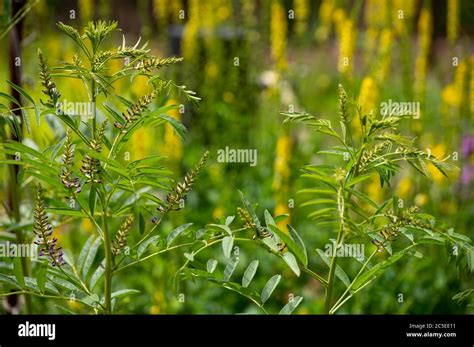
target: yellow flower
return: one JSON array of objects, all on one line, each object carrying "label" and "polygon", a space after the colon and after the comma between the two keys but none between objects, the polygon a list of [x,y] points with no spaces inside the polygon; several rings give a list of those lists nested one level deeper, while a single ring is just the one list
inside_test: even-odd
[{"label": "yellow flower", "polygon": [[[435,166],[430,163],[428,165],[428,170],[433,181],[437,183],[439,183],[446,182],[446,178]],[[445,155],[446,151],[446,145],[442,143],[437,144],[437,145],[430,149],[431,151],[431,155],[432,155],[438,158],[442,158]]]},{"label": "yellow flower", "polygon": [[365,22],[367,26],[376,28],[381,29],[386,26],[387,22],[389,19],[388,5],[388,1],[384,0],[367,0],[365,8]]},{"label": "yellow flower", "polygon": [[381,187],[379,178],[378,176],[374,176],[369,182],[369,183],[366,188],[367,195],[374,201],[379,203],[382,202],[383,196],[384,196],[383,192],[383,188]]},{"label": "yellow flower", "polygon": [[432,18],[429,8],[423,7],[421,11],[418,23],[418,34],[419,52],[415,64],[415,92],[420,99],[424,99],[426,83],[427,65],[427,59],[431,43],[432,22]]},{"label": "yellow flower", "polygon": [[346,73],[351,74],[353,67],[353,57],[355,48],[356,38],[356,28],[353,24],[352,19],[345,19],[343,22],[339,31],[339,61],[338,68],[341,73]]},{"label": "yellow flower", "polygon": [[411,194],[413,189],[412,178],[408,177],[404,177],[399,181],[396,192],[397,196],[403,199],[407,199]]},{"label": "yellow flower", "polygon": [[323,0],[320,6],[319,11],[319,16],[320,24],[315,32],[315,36],[318,41],[322,42],[326,41],[329,35],[331,28],[331,23],[335,6],[333,0]]},{"label": "yellow flower", "polygon": [[218,207],[213,210],[212,215],[213,219],[218,219],[223,216],[224,216],[225,212],[224,208],[220,207]]},{"label": "yellow flower", "polygon": [[366,115],[376,110],[377,106],[378,98],[379,98],[377,86],[373,78],[369,77],[365,77],[362,82],[359,93],[358,102],[361,106],[363,114]]},{"label": "yellow flower", "polygon": [[457,94],[459,95],[459,104],[456,106],[460,106],[463,102],[466,89],[466,85],[467,65],[466,61],[462,60],[457,67],[454,79],[454,82]]},{"label": "yellow flower", "polygon": [[460,25],[459,20],[459,0],[447,0],[447,37],[451,44],[455,43],[459,34],[459,29]]},{"label": "yellow flower", "polygon": [[392,9],[393,17],[393,21],[395,25],[395,31],[397,35],[403,35],[407,33],[407,23],[409,23],[412,18],[414,14],[416,5],[416,1],[410,0],[393,0],[393,11]]},{"label": "yellow flower", "polygon": [[153,13],[155,18],[157,22],[158,28],[161,28],[160,29],[165,27],[168,15],[168,5],[166,0],[153,0]]},{"label": "yellow flower", "polygon": [[196,52],[198,45],[198,36],[200,25],[200,15],[199,0],[190,0],[189,5],[189,19],[185,27],[183,35],[182,43],[182,47],[183,57],[190,62],[192,58],[196,56]]},{"label": "yellow flower", "polygon": [[95,227],[90,220],[91,219],[86,218],[82,220],[81,225],[81,229],[89,233],[94,233],[95,231]]},{"label": "yellow flower", "polygon": [[422,207],[426,205],[427,204],[429,199],[427,195],[422,193],[420,193],[415,196],[415,200],[414,201],[416,206]]},{"label": "yellow flower", "polygon": [[217,77],[219,72],[219,68],[217,64],[216,63],[212,61],[208,61],[205,68],[206,72],[207,75],[212,78]]},{"label": "yellow flower", "polygon": [[459,105],[460,101],[460,97],[455,88],[454,84],[450,84],[443,88],[442,95],[442,101],[447,105],[451,106],[455,106]]},{"label": "yellow flower", "polygon": [[69,300],[68,303],[69,308],[74,311],[77,311],[83,308],[84,306],[83,304],[75,300]]},{"label": "yellow flower", "polygon": [[271,52],[272,57],[276,64],[278,70],[285,70],[287,66],[286,54],[287,36],[287,19],[285,11],[282,4],[280,0],[273,0],[271,7]]},{"label": "yellow flower", "polygon": [[283,186],[287,184],[290,174],[289,162],[291,154],[292,144],[291,138],[286,134],[279,137],[277,141],[276,150],[276,156],[274,164],[274,177],[272,186],[273,190],[277,192],[281,190]]},{"label": "yellow flower", "polygon": [[[182,155],[182,144],[181,140],[173,128],[170,124],[166,123],[165,125],[164,142],[164,154],[173,161],[177,162],[181,159]],[[167,112],[169,116],[181,122],[181,115],[176,107]],[[176,104],[176,102],[171,98],[166,104],[167,106]]]},{"label": "yellow flower", "polygon": [[157,290],[153,295],[154,306],[153,304],[150,309],[150,314],[159,314],[163,313],[164,300],[164,296],[162,291],[161,290]]},{"label": "yellow flower", "polygon": [[304,34],[307,29],[309,13],[309,5],[308,0],[294,0],[294,7],[296,23],[295,24],[295,32],[299,35],[300,35]]},{"label": "yellow flower", "polygon": [[132,136],[131,140],[129,141],[130,145],[131,156],[130,159],[134,159],[143,158],[147,156],[151,152],[152,148],[155,144],[152,143],[152,137],[150,133],[151,130],[143,127],[136,130]]},{"label": "yellow flower", "polygon": [[388,29],[384,29],[381,34],[379,45],[379,66],[377,76],[378,81],[381,82],[385,81],[390,70],[391,62],[391,52],[393,41],[393,33]]},{"label": "yellow flower", "polygon": [[94,10],[94,1],[92,0],[79,0],[78,3],[79,10],[81,21],[84,23],[86,23],[92,19],[92,15]]}]

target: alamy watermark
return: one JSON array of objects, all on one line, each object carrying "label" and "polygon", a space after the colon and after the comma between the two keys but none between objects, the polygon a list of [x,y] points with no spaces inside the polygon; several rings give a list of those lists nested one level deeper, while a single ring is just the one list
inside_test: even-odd
[{"label": "alamy watermark", "polygon": [[74,102],[64,99],[63,101],[56,104],[56,113],[62,115],[66,114],[72,116],[79,116],[84,119],[89,119],[93,117],[94,102]]},{"label": "alamy watermark", "polygon": [[4,243],[0,243],[0,258],[20,257],[27,258],[31,258],[33,261],[38,260],[39,256],[38,251],[38,246],[34,244],[18,244],[7,241]]},{"label": "alamy watermark", "polygon": [[351,257],[355,258],[360,261],[364,260],[365,249],[365,245],[356,243],[354,244],[341,244],[336,247],[336,243],[334,240],[333,242],[325,245],[325,253],[329,258],[334,256],[339,257]]},{"label": "alamy watermark", "polygon": [[412,116],[413,119],[420,119],[420,102],[404,102],[392,101],[392,99],[388,100],[380,103],[380,112],[382,116]]},{"label": "alamy watermark", "polygon": [[257,149],[236,149],[230,148],[226,145],[225,149],[219,149],[217,152],[217,161],[220,163],[249,163],[250,166],[253,167],[257,165]]}]

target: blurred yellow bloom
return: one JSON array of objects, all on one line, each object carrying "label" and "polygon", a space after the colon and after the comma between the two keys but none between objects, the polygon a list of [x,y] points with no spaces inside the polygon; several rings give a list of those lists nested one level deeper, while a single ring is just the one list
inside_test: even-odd
[{"label": "blurred yellow bloom", "polygon": [[272,57],[276,64],[278,70],[285,70],[287,66],[286,54],[287,36],[287,18],[285,10],[280,0],[273,0],[271,7],[271,39],[271,53]]},{"label": "blurred yellow bloom", "polygon": [[[170,159],[175,162],[178,162],[182,157],[182,152],[183,152],[181,140],[173,128],[170,124],[166,123],[165,125],[164,140],[164,148],[163,153]],[[181,115],[178,110],[178,108],[173,108],[167,112],[168,115],[176,120],[181,121]],[[170,99],[165,105],[173,105],[177,104],[176,100]]]},{"label": "blurred yellow bloom", "polygon": [[[439,183],[446,182],[446,178],[435,166],[430,163],[428,163],[428,170],[433,181],[437,183]],[[446,152],[446,145],[442,143],[440,143],[429,149],[431,150],[431,155],[435,156],[438,158],[443,158]]]},{"label": "blurred yellow bloom", "polygon": [[219,70],[218,66],[215,62],[211,61],[208,61],[205,69],[207,75],[212,78],[217,77]]},{"label": "blurred yellow bloom", "polygon": [[213,219],[218,219],[223,216],[224,216],[225,212],[224,208],[219,206],[220,207],[217,207],[213,210],[212,215]]},{"label": "blurred yellow bloom", "polygon": [[459,29],[460,25],[459,20],[459,0],[447,0],[447,37],[451,44],[455,43],[459,34]]},{"label": "blurred yellow bloom", "polygon": [[235,98],[234,94],[230,91],[225,91],[223,94],[223,100],[227,103],[232,103],[235,99]]},{"label": "blurred yellow bloom", "polygon": [[83,308],[84,306],[83,304],[75,300],[69,300],[68,303],[69,308],[74,311],[77,311]]},{"label": "blurred yellow bloom", "polygon": [[369,77],[365,77],[362,82],[359,93],[358,102],[361,106],[363,114],[366,115],[371,113],[371,112],[376,110],[379,96],[378,93],[378,89],[376,84],[373,78]]},{"label": "blurred yellow bloom", "polygon": [[86,23],[94,18],[91,17],[93,16],[94,6],[94,0],[78,0],[79,13],[82,23]]},{"label": "blurred yellow bloom", "polygon": [[407,199],[411,194],[413,189],[412,179],[409,177],[403,177],[399,182],[396,191],[396,195],[401,198],[403,199]]},{"label": "blurred yellow bloom", "polygon": [[431,44],[432,22],[432,17],[430,11],[427,7],[423,7],[420,14],[418,24],[418,40],[419,50],[418,55],[416,59],[415,66],[415,92],[418,98],[424,99],[426,85],[427,65],[427,59],[429,52]]},{"label": "blurred yellow bloom", "polygon": [[150,314],[159,314],[163,313],[164,296],[162,291],[158,290],[154,293],[153,297],[154,305],[151,306],[150,310]]},{"label": "blurred yellow bloom", "polygon": [[342,31],[343,25],[347,17],[345,10],[342,8],[339,8],[335,9],[332,15],[332,17],[335,27],[337,35],[340,36]]},{"label": "blurred yellow bloom", "polygon": [[464,99],[464,95],[466,91],[467,64],[465,60],[461,60],[458,65],[456,69],[454,80],[454,84],[456,89],[456,91],[459,96],[459,102],[458,106],[459,106],[463,103]]},{"label": "blurred yellow bloom", "polygon": [[334,4],[334,0],[322,0],[319,10],[319,16],[320,24],[317,29],[315,33],[315,38],[320,42],[326,41],[329,36],[333,14],[335,6]]},{"label": "blurred yellow bloom", "polygon": [[89,233],[93,233],[95,232],[95,228],[90,219],[86,218],[83,218],[81,224],[81,229]]},{"label": "blurred yellow bloom", "polygon": [[308,18],[310,13],[309,2],[308,0],[294,0],[294,4],[295,18],[296,21],[295,26],[295,32],[299,35],[301,35],[305,33],[307,29],[308,22]]},{"label": "blurred yellow bloom", "polygon": [[340,31],[339,38],[339,59],[338,68],[341,73],[351,73],[354,65],[353,58],[355,48],[357,31],[356,30],[351,19],[345,19],[342,24]]},{"label": "blurred yellow bloom", "polygon": [[231,8],[232,4],[229,2],[225,1],[221,1],[217,9],[217,17],[220,22],[223,22],[228,19],[231,15]]},{"label": "blurred yellow bloom", "polygon": [[156,20],[159,28],[164,28],[166,24],[168,13],[168,8],[169,8],[166,0],[153,0],[153,13]]},{"label": "blurred yellow bloom", "polygon": [[425,206],[428,202],[429,199],[427,195],[422,193],[420,193],[415,196],[415,200],[414,201],[416,206],[421,207]]},{"label": "blurred yellow bloom", "polygon": [[414,14],[416,6],[416,1],[412,0],[392,0],[393,2],[392,10],[393,16],[393,20],[395,28],[396,35],[401,35],[407,33],[407,25],[410,21]]},{"label": "blurred yellow bloom", "polygon": [[150,92],[152,87],[147,83],[149,79],[145,76],[137,76],[133,81],[133,83],[131,87],[131,92],[133,97],[138,98]]},{"label": "blurred yellow bloom", "polygon": [[272,185],[273,190],[277,192],[281,190],[282,188],[288,181],[290,174],[289,162],[291,154],[292,145],[292,141],[289,135],[285,134],[279,137],[277,141],[276,148],[276,156],[274,164],[274,177]]},{"label": "blurred yellow bloom", "polygon": [[132,136],[131,140],[129,141],[130,145],[129,147],[131,152],[130,159],[134,160],[136,159],[143,158],[147,156],[151,153],[153,146],[156,146],[156,142],[154,145],[150,132],[154,129],[148,129],[143,127],[136,130]]},{"label": "blurred yellow bloom", "polygon": [[393,35],[390,29],[386,29],[382,31],[380,36],[379,49],[379,53],[378,55],[380,60],[379,65],[377,72],[377,78],[379,82],[384,82],[388,76],[389,71],[390,73],[391,61],[391,52],[393,41]]},{"label": "blurred yellow bloom", "polygon": [[382,202],[384,196],[382,187],[381,187],[379,178],[376,174],[369,182],[369,183],[366,188],[367,195],[374,201],[379,203]]},{"label": "blurred yellow bloom", "polygon": [[442,101],[446,104],[450,106],[458,106],[460,103],[460,96],[457,92],[455,87],[454,84],[450,84],[443,88],[442,95]]},{"label": "blurred yellow bloom", "polygon": [[366,0],[365,11],[364,15],[365,19],[365,22],[367,26],[376,28],[381,29],[385,27],[389,18],[388,6],[389,2],[385,0]]}]

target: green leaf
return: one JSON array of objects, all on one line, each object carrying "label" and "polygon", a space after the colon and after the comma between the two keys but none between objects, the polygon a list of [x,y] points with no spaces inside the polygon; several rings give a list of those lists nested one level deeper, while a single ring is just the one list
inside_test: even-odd
[{"label": "green leaf", "polygon": [[255,275],[259,265],[259,261],[257,260],[253,260],[248,266],[245,271],[242,280],[242,286],[246,288],[247,287],[248,287]]},{"label": "green leaf", "polygon": [[265,285],[262,291],[261,295],[261,299],[262,305],[267,301],[279,283],[281,279],[281,275],[273,275],[268,281]]},{"label": "green leaf", "polygon": [[5,284],[10,285],[16,288],[21,288],[20,284],[18,282],[15,278],[14,276],[8,276],[0,273],[0,282],[7,283]]},{"label": "green leaf", "polygon": [[183,140],[184,140],[186,129],[184,125],[180,122],[174,118],[171,117],[164,114],[163,114],[158,117],[169,123],[178,135],[182,141]]},{"label": "green leaf", "polygon": [[233,256],[229,261],[225,269],[224,270],[224,281],[229,281],[237,266],[239,261],[239,257]]},{"label": "green leaf", "polygon": [[79,272],[81,272],[85,261],[90,249],[96,238],[96,235],[91,235],[85,243],[83,247],[82,248],[77,261],[76,266]]},{"label": "green leaf", "polygon": [[261,302],[260,296],[257,292],[249,288],[245,288],[240,285],[240,284],[232,282],[226,282],[219,280],[211,278],[206,279],[211,282],[219,285],[229,290],[236,292],[252,301],[256,304],[260,306],[260,300]]},{"label": "green leaf", "polygon": [[156,235],[147,239],[142,243],[139,246],[137,250],[137,254],[138,258],[140,258],[151,244],[152,244],[161,238],[161,235]]},{"label": "green leaf", "polygon": [[93,217],[95,211],[96,201],[97,189],[95,185],[93,184],[91,187],[89,197],[89,207],[90,213]]},{"label": "green leaf", "polygon": [[274,220],[269,211],[265,209],[264,214],[266,225],[267,227],[274,226],[276,227],[276,224]]},{"label": "green leaf", "polygon": [[139,231],[140,235],[143,235],[145,228],[145,220],[142,213],[140,212],[138,213],[139,217]]},{"label": "green leaf", "polygon": [[45,264],[44,262],[40,264],[39,267],[36,278],[37,282],[37,284],[41,292],[44,292],[45,290],[46,278],[48,266],[46,262]]},{"label": "green leaf", "polygon": [[[348,287],[350,285],[350,281],[347,275],[339,265],[336,265],[335,275]],[[319,255],[327,266],[330,267],[331,260],[330,259],[325,253],[325,252],[319,249],[315,250],[317,251]]]},{"label": "green leaf", "polygon": [[137,294],[141,292],[139,290],[131,289],[124,289],[122,290],[116,291],[111,294],[111,298],[114,299],[115,299],[123,297],[130,295]]},{"label": "green leaf", "polygon": [[105,271],[104,265],[101,265],[105,262],[101,262],[101,263],[97,268],[91,277],[89,285],[91,290],[93,290],[99,280],[103,275]]},{"label": "green leaf", "polygon": [[22,266],[20,257],[14,257],[13,262],[13,271],[16,279],[20,285],[20,286],[24,288],[25,287],[25,283]]},{"label": "green leaf", "polygon": [[[306,248],[304,243],[302,239],[295,229],[290,225],[287,225],[290,235],[295,242],[297,246],[302,254],[302,258],[299,258],[306,267],[308,265],[308,261]],[[298,256],[297,252],[294,253]]]},{"label": "green leaf", "polygon": [[228,225],[216,224],[208,224],[207,223],[206,228],[213,229],[217,229],[226,233],[230,236],[232,235],[232,232]]},{"label": "green leaf", "polygon": [[372,173],[368,174],[366,174],[364,175],[358,176],[350,180],[349,183],[346,184],[345,187],[348,188],[355,185],[355,184],[360,183],[366,180],[371,178],[372,177]]},{"label": "green leaf", "polygon": [[287,315],[292,313],[299,305],[302,301],[304,299],[300,296],[295,296],[297,297],[294,297],[283,307],[279,313],[281,315]]},{"label": "green leaf", "polygon": [[275,225],[268,225],[272,232],[273,232],[280,238],[282,242],[286,244],[289,250],[293,252],[302,263],[306,266],[307,264],[307,256],[303,250],[298,245],[288,234],[282,231]]},{"label": "green leaf", "polygon": [[294,255],[290,252],[286,252],[281,255],[282,258],[294,273],[299,277],[300,275],[300,270],[296,259]]},{"label": "green leaf", "polygon": [[187,223],[177,228],[170,233],[167,238],[167,247],[169,247],[174,240],[182,233],[190,227],[193,223]]},{"label": "green leaf", "polygon": [[231,253],[234,242],[234,237],[232,236],[227,236],[222,239],[222,247],[224,255],[227,258],[229,258]]},{"label": "green leaf", "polygon": [[88,217],[85,213],[80,210],[75,210],[71,209],[61,208],[49,207],[51,208],[47,208],[48,213],[64,215],[73,216],[84,218],[88,218]]},{"label": "green leaf", "polygon": [[395,263],[402,258],[405,254],[405,250],[397,253],[391,256],[384,261],[381,262],[372,267],[371,269],[365,272],[355,280],[352,286],[351,291],[355,291],[360,288],[364,286],[377,277],[384,273],[387,268]]},{"label": "green leaf", "polygon": [[214,272],[216,268],[218,263],[217,260],[213,259],[209,259],[207,262],[207,267],[206,265],[207,271],[207,272],[212,273]]},{"label": "green leaf", "polygon": [[87,294],[82,287],[73,283],[68,280],[65,280],[56,276],[50,275],[48,275],[47,278],[52,282],[64,288],[68,289],[72,291],[79,291]]},{"label": "green leaf", "polygon": [[100,237],[97,237],[94,241],[90,248],[86,258],[85,259],[82,270],[82,274],[84,278],[87,277],[88,274],[90,270],[92,264],[96,256],[99,247],[102,241]]}]

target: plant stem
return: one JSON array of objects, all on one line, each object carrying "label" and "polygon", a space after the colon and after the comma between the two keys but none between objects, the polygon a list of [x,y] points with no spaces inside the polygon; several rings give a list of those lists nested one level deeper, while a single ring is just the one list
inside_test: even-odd
[{"label": "plant stem", "polygon": [[102,218],[104,237],[103,242],[104,240],[105,264],[105,274],[104,289],[105,311],[106,315],[111,313],[111,304],[112,282],[112,275],[113,277],[112,268],[112,259],[111,244],[108,226],[106,211],[107,207],[104,201],[103,195],[100,193],[102,207],[103,211]]},{"label": "plant stem", "polygon": [[335,274],[337,266],[337,250],[342,241],[343,241],[345,229],[345,211],[344,198],[343,196],[344,192],[344,188],[341,182],[341,186],[338,191],[338,205],[340,221],[340,226],[335,246],[333,248],[333,254],[331,259],[330,268],[327,281],[326,295],[325,300],[325,313],[329,314],[334,286]]}]

